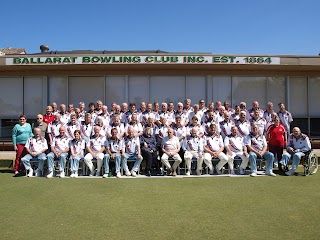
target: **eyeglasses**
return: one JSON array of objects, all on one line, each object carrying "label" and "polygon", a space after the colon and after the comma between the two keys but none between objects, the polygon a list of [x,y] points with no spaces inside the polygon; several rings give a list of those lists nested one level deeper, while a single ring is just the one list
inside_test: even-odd
[{"label": "eyeglasses", "polygon": [[21,121],[25,121],[27,119],[18,119]]}]

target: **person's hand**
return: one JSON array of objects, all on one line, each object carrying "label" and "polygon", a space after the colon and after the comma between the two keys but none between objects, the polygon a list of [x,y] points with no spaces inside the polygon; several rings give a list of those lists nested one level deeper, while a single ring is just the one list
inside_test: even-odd
[{"label": "person's hand", "polygon": [[18,149],[18,147],[16,146],[14,146],[14,150],[17,151]]},{"label": "person's hand", "polygon": [[141,159],[142,158],[141,154],[138,154],[138,159]]},{"label": "person's hand", "polygon": [[123,153],[120,155],[124,158],[126,156],[125,153]]}]

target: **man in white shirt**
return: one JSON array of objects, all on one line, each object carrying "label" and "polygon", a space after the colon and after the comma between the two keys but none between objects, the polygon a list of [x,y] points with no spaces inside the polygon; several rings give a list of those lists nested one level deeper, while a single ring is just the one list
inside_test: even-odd
[{"label": "man in white shirt", "polygon": [[289,138],[290,132],[290,125],[293,120],[291,113],[286,110],[285,105],[284,103],[279,103],[278,106],[279,106],[279,110],[278,115],[280,119],[281,123],[285,128],[287,135],[287,139]]},{"label": "man in white shirt", "polygon": [[65,128],[63,125],[59,130],[59,136],[55,137],[52,143],[51,147],[51,151],[47,156],[48,165],[49,173],[46,178],[51,178],[53,177],[54,165],[54,160],[57,159],[59,160],[58,166],[59,165],[60,178],[64,178],[65,176],[65,169],[66,159],[68,155],[69,149],[69,140],[65,134]]},{"label": "man in white shirt", "polygon": [[238,129],[238,132],[240,136],[244,137],[248,135],[249,135],[251,127],[249,120],[247,120],[246,115],[246,111],[242,111],[240,112],[239,121],[238,119],[235,123],[235,125]]},{"label": "man in white shirt", "polygon": [[224,147],[222,136],[218,133],[216,131],[216,126],[215,124],[211,124],[208,136],[205,137],[204,150],[204,160],[209,169],[209,174],[213,174],[214,170],[212,164],[212,158],[219,158],[219,161],[220,160],[216,166],[216,170],[217,174],[222,174],[221,170],[223,167],[228,161],[228,160],[227,156],[223,153]]},{"label": "man in white shirt", "polygon": [[259,128],[257,124],[253,124],[252,127],[251,132],[245,139],[245,144],[249,152],[249,156],[251,171],[252,173],[249,175],[253,177],[258,175],[257,174],[257,158],[262,158],[266,160],[266,175],[273,176],[277,176],[273,173],[273,169],[274,156],[272,153],[267,151],[267,144],[266,139],[264,135],[259,134],[258,128]]},{"label": "man in white shirt", "polygon": [[105,173],[102,178],[104,178],[108,177],[109,171],[109,163],[110,159],[115,161],[116,175],[117,178],[121,178],[120,168],[121,160],[121,154],[125,152],[125,147],[122,140],[118,138],[118,132],[117,128],[112,128],[111,132],[111,136],[108,140],[107,144],[106,145],[106,152],[107,152],[104,157],[104,161]]},{"label": "man in white shirt", "polygon": [[[162,144],[162,148],[163,154],[161,158],[162,163],[166,166],[172,176],[176,176],[177,175],[176,170],[179,165],[182,161],[182,160],[179,154],[180,148],[181,147],[178,138],[174,136],[174,131],[172,128],[168,128],[167,132],[168,136],[163,139]],[[171,166],[168,160],[169,156],[170,157],[174,159],[174,164]]]},{"label": "man in white shirt", "polygon": [[[136,137],[132,126],[129,126],[127,132],[127,137],[125,137],[123,141],[125,150],[126,151],[122,153],[122,160],[123,168],[125,172],[126,176],[131,176],[136,177],[142,161],[142,158],[140,148],[140,144],[139,137]],[[134,158],[135,162],[130,173],[127,163],[128,158]]]},{"label": "man in white shirt", "polygon": [[40,176],[44,166],[46,159],[45,151],[49,148],[48,147],[47,142],[45,138],[41,137],[41,129],[39,128],[34,128],[34,136],[28,139],[25,145],[25,149],[27,150],[28,154],[24,156],[21,160],[25,167],[26,171],[28,171],[29,169],[28,177],[32,177],[33,175],[33,170],[30,164],[30,160],[34,158],[39,160],[39,164],[35,175],[36,177]]},{"label": "man in white shirt", "polygon": [[192,127],[191,131],[191,135],[190,135],[184,139],[184,143],[183,146],[185,149],[184,158],[186,162],[187,167],[187,171],[186,174],[188,177],[191,173],[191,162],[193,157],[195,157],[197,161],[197,169],[196,171],[198,175],[200,175],[203,161],[203,140],[197,136],[197,129]]},{"label": "man in white shirt", "polygon": [[105,149],[106,140],[104,136],[100,136],[100,127],[95,125],[94,130],[94,134],[89,140],[86,147],[87,153],[84,158],[84,161],[88,167],[90,171],[90,176],[94,176],[95,172],[94,166],[92,162],[92,159],[96,158],[97,162],[97,169],[96,176],[101,176],[101,170],[103,162],[104,155],[103,152]]},{"label": "man in white shirt", "polygon": [[298,127],[294,127],[293,130],[292,134],[289,135],[289,138],[287,142],[287,152],[283,154],[282,158],[280,162],[283,166],[287,166],[290,159],[292,156],[293,161],[291,167],[292,168],[288,171],[284,173],[289,176],[294,174],[300,162],[302,156],[305,156],[305,153],[311,150],[311,144],[309,139],[307,135],[301,133],[301,131]]},{"label": "man in white shirt", "polygon": [[237,156],[241,158],[242,162],[240,166],[240,174],[244,174],[246,168],[249,160],[246,146],[244,144],[244,138],[238,134],[238,128],[234,125],[231,129],[231,135],[227,136],[224,140],[224,143],[227,154],[226,154],[229,159],[228,163],[229,163],[231,174],[234,174],[233,166],[234,158]]}]

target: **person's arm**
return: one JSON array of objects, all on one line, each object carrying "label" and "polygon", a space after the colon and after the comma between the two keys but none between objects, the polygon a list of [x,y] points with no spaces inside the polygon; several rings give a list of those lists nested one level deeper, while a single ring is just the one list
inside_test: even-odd
[{"label": "person's arm", "polygon": [[18,129],[17,131],[17,126],[16,124],[12,130],[12,140],[14,148],[15,151],[17,151],[18,147],[17,149],[16,142],[17,133]]},{"label": "person's arm", "polygon": [[139,141],[137,141],[137,148],[138,154],[138,158],[141,159],[142,158],[141,153],[140,144],[138,144]]},{"label": "person's arm", "polygon": [[224,145],[228,155],[232,156],[232,152],[229,147],[229,137],[226,137],[224,141]]}]

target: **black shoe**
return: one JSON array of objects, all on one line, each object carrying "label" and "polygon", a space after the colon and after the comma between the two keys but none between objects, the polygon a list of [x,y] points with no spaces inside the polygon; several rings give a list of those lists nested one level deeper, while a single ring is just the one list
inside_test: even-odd
[{"label": "black shoe", "polygon": [[148,171],[146,172],[146,176],[151,177],[151,173],[152,172]]}]

